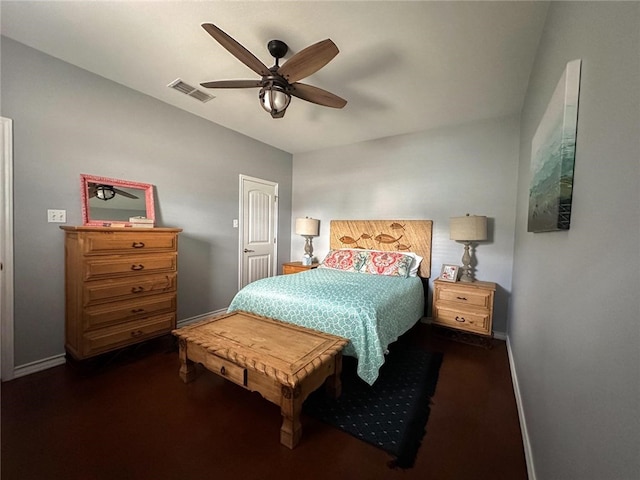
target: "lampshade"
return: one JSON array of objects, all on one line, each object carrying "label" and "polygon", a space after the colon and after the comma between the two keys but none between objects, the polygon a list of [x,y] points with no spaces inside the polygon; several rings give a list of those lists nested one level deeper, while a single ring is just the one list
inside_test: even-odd
[{"label": "lampshade", "polygon": [[296,219],[295,232],[296,234],[304,236],[319,236],[319,220],[306,217]]},{"label": "lampshade", "polygon": [[468,215],[461,217],[454,217],[450,218],[450,239],[458,241],[481,241],[487,239],[487,216],[482,216]]}]

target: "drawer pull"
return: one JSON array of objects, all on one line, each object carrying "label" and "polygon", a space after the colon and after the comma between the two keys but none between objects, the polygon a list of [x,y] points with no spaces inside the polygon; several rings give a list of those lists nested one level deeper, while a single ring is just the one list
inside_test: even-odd
[{"label": "drawer pull", "polygon": [[462,323],[464,323],[466,321],[464,317],[455,316],[455,321]]},{"label": "drawer pull", "polygon": [[144,269],[144,265],[140,264],[136,265],[132,265],[131,267],[131,270],[137,271],[142,270]]},{"label": "drawer pull", "polygon": [[134,293],[140,293],[144,291],[144,287],[140,286],[136,286],[138,287],[132,287],[131,292]]},{"label": "drawer pull", "polygon": [[456,299],[465,301],[469,300],[465,297],[463,297],[457,296]]},{"label": "drawer pull", "polygon": [[139,308],[137,309],[133,309],[132,308],[131,313],[137,314],[135,313],[140,313],[145,311],[144,308]]},{"label": "drawer pull", "polygon": [[224,366],[222,366],[220,370],[220,374],[223,376],[227,375],[226,374],[226,370]]},{"label": "drawer pull", "polygon": [[132,248],[144,248],[145,246],[144,242],[133,242],[132,244]]},{"label": "drawer pull", "polygon": [[143,335],[143,331],[139,330],[135,331],[133,331],[131,332],[131,336],[135,338],[139,337]]}]

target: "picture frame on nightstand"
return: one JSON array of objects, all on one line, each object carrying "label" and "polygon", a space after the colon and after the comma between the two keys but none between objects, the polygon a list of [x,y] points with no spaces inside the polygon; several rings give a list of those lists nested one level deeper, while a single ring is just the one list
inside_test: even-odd
[{"label": "picture frame on nightstand", "polygon": [[440,280],[453,283],[457,281],[459,269],[458,265],[443,264],[439,278]]}]

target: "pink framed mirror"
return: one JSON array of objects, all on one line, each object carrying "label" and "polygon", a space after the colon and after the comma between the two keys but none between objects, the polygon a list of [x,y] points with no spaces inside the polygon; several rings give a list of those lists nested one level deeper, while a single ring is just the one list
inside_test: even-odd
[{"label": "pink framed mirror", "polygon": [[152,220],[155,224],[155,215],[153,189],[154,185],[91,175],[81,174],[81,190],[83,221],[84,225],[99,226],[131,226],[130,217],[141,217]]}]

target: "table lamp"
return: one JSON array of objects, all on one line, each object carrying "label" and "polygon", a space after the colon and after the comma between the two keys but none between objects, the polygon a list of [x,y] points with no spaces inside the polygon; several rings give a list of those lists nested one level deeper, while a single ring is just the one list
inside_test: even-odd
[{"label": "table lamp", "polygon": [[295,233],[306,238],[304,250],[305,251],[302,261],[302,265],[312,265],[313,253],[312,237],[319,235],[319,220],[307,217],[296,219],[295,229]]},{"label": "table lamp", "polygon": [[465,246],[462,261],[463,265],[462,269],[461,282],[474,282],[472,269],[470,265],[471,261],[471,257],[469,251],[471,243],[475,241],[482,241],[487,239],[487,216],[468,215],[461,217],[454,217],[450,218],[450,239],[453,240],[463,242]]}]

